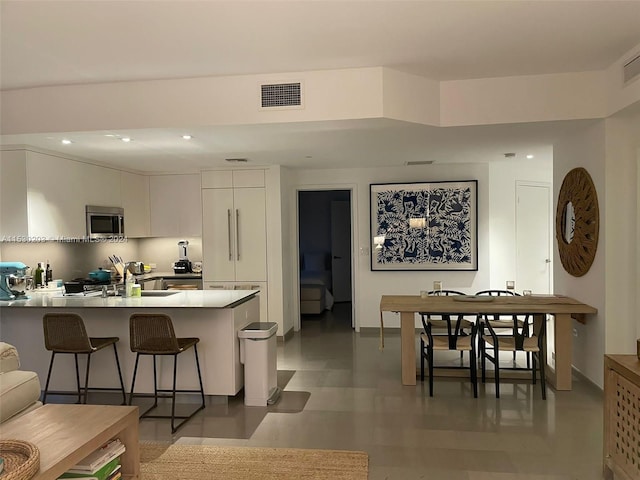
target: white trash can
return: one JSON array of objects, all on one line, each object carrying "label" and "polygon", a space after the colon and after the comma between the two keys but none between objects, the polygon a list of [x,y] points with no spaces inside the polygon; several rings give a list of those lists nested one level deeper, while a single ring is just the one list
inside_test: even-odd
[{"label": "white trash can", "polygon": [[244,366],[244,382],[245,406],[263,406],[270,405],[276,402],[280,394],[280,389],[277,385],[277,341],[276,337],[277,323],[273,322],[253,322],[237,332],[240,340],[240,359]]}]

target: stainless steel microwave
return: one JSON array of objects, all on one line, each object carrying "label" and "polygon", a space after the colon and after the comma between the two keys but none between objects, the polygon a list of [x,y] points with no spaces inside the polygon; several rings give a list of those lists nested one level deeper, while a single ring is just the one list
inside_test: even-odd
[{"label": "stainless steel microwave", "polygon": [[86,233],[88,237],[93,239],[102,238],[122,237],[125,235],[124,226],[124,209],[119,207],[112,207],[96,206],[86,205]]}]

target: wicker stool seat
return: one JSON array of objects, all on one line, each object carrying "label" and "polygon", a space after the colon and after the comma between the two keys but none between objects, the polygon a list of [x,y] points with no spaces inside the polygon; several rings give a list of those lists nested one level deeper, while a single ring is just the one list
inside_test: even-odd
[{"label": "wicker stool seat", "polygon": [[[171,318],[167,315],[161,314],[133,314],[130,318],[130,347],[132,352],[136,353],[136,357],[129,399],[130,406],[134,397],[154,397],[154,403],[140,415],[140,418],[171,418],[171,429],[173,433],[205,406],[205,397],[197,349],[198,338],[176,338]],[[193,347],[200,388],[199,390],[176,389],[177,365],[178,355]],[[153,355],[154,379],[154,394],[135,394],[134,389],[140,355]],[[163,356],[170,355],[174,357],[173,380],[172,389],[158,389],[157,377],[156,356]],[[199,393],[201,397],[201,404],[189,414],[180,416],[175,414],[176,398],[176,393]],[[157,407],[159,398],[172,398],[171,415],[152,415],[148,413]],[[183,419],[179,424],[175,424],[175,419]]]},{"label": "wicker stool seat", "polygon": [[[88,394],[89,390],[105,391],[110,390],[118,390],[122,392],[123,400],[122,405],[126,404],[126,394],[119,361],[116,344],[120,341],[118,337],[89,337],[82,319],[79,315],[70,313],[48,313],[43,316],[44,339],[46,349],[52,352],[48,373],[43,396],[43,403],[46,403],[47,394],[68,395],[78,395],[78,403],[87,403]],[[113,347],[120,385],[120,388],[104,387],[89,387],[89,378],[91,359],[92,354],[109,346]],[[73,354],[75,362],[77,393],[60,391],[53,392],[49,390],[50,379],[56,354]],[[81,388],[78,361],[79,354],[87,354],[87,361],[84,388]]]}]

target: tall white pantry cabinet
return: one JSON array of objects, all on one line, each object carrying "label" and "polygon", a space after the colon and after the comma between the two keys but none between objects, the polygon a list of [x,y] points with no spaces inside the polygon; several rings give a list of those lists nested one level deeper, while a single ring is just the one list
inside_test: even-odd
[{"label": "tall white pantry cabinet", "polygon": [[226,170],[224,171],[202,171],[202,204],[203,212],[202,235],[203,261],[203,280],[205,289],[260,289],[260,321],[268,321],[267,290],[267,255],[265,170]]}]

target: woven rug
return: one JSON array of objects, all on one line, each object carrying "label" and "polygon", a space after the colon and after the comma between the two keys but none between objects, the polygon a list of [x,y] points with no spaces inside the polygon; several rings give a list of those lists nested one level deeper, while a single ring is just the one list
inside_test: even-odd
[{"label": "woven rug", "polygon": [[366,452],[329,450],[276,448],[175,445],[152,443],[140,443],[140,460],[141,480],[210,480],[214,479],[237,480],[293,479],[366,480],[368,476],[368,456]]}]

